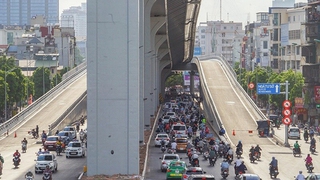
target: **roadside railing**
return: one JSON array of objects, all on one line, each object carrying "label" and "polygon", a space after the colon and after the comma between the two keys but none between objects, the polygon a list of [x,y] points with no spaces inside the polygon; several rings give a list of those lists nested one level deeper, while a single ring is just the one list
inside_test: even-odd
[{"label": "roadside railing", "polygon": [[18,125],[27,121],[31,115],[32,115],[37,111],[45,104],[60,93],[62,89],[63,89],[69,85],[80,77],[84,74],[86,73],[86,62],[84,62],[76,68],[72,70],[73,75],[71,73],[63,80],[57,85],[39,98],[20,112],[5,122],[0,125],[0,135],[4,135],[8,133]]}]

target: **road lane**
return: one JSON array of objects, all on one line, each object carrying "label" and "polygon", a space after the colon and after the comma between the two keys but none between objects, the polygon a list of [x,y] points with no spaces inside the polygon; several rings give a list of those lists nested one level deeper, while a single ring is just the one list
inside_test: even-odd
[{"label": "road lane", "polygon": [[[29,170],[33,170],[31,171],[34,172],[35,158],[35,152],[37,152],[40,146],[39,144],[35,144],[37,140],[31,138],[31,137],[27,132],[31,129],[36,127],[36,125],[39,125],[39,131],[46,130],[48,129],[48,125],[55,121],[70,105],[86,91],[86,75],[74,82],[60,93],[57,98],[53,99],[48,104],[44,104],[37,114],[36,114],[28,121],[15,131],[18,137],[14,138],[14,134],[11,134],[7,137],[1,140],[0,152],[3,157],[5,161],[3,171],[2,179],[8,179],[12,180],[19,179],[23,179],[23,175]],[[63,156],[57,158],[59,163],[58,172],[54,174],[54,177],[58,177],[58,179],[64,179],[68,178],[72,179],[81,173],[83,167],[86,162],[86,158],[74,159],[67,159]],[[21,159],[21,164],[18,169],[12,169],[12,155],[16,149],[21,150],[21,141],[25,136],[28,141],[28,148],[27,153],[22,154]],[[41,175],[36,175],[37,179],[41,179]]]},{"label": "road lane", "polygon": [[[256,173],[260,175],[262,179],[270,179],[269,175],[268,166],[272,157],[276,157],[279,161],[279,179],[290,179],[297,174],[299,170],[303,170],[305,173],[305,168],[303,158],[293,157],[292,154],[292,149],[275,145],[269,138],[259,137],[257,134],[255,121],[258,117],[252,112],[253,110],[242,96],[241,91],[238,90],[230,83],[225,74],[222,67],[218,61],[212,60],[208,60],[206,61],[201,61],[202,66],[207,85],[217,107],[219,113],[228,135],[232,143],[236,144],[239,140],[243,140],[244,148],[245,163]],[[249,163],[248,160],[249,149],[251,145],[259,144],[262,149],[262,157],[260,161],[256,163]],[[315,171],[319,172],[320,168],[315,165]],[[231,135],[233,129],[236,133],[236,136]],[[248,130],[254,130],[252,134],[248,133]],[[315,160],[318,164],[319,158],[314,157]]]}]

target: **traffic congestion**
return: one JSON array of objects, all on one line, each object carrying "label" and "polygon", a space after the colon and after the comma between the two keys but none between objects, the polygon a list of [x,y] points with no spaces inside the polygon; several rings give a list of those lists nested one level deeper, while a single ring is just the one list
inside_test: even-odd
[{"label": "traffic congestion", "polygon": [[[21,142],[21,150],[18,149],[14,152],[12,162],[13,160],[13,169],[18,169],[21,164],[21,161],[27,161],[21,157],[26,155],[29,149],[34,149],[33,144],[28,144],[28,140],[34,142],[32,141],[36,141],[36,145],[39,144],[38,150],[34,154],[34,170],[28,170],[20,179],[32,180],[36,179],[49,180],[56,179],[54,174],[58,173],[59,165],[61,158],[57,158],[60,157],[65,156],[67,159],[75,157],[83,158],[86,156],[87,136],[85,117],[82,116],[79,120],[75,121],[72,125],[64,127],[64,128],[55,132],[54,135],[50,135],[44,130],[41,132],[39,132],[39,127],[37,126],[29,131],[27,137],[23,138]],[[4,162],[4,158],[0,155],[0,161],[2,165]],[[2,167],[1,170],[2,173]]]},{"label": "traffic congestion", "polygon": [[[242,153],[242,145],[240,140],[235,151],[233,149],[227,141],[221,141],[219,137],[224,136],[225,131],[222,126],[217,136],[212,130],[201,110],[199,104],[195,101],[193,99],[190,94],[183,94],[183,93],[176,96],[171,96],[164,104],[162,108],[162,115],[158,118],[154,141],[154,148],[158,148],[158,154],[161,154],[159,166],[159,171],[165,172],[162,179],[177,179],[190,180],[205,179],[210,180],[221,177],[222,178],[233,177],[236,179],[244,179],[249,178],[255,180],[261,179],[258,175],[249,173],[243,160]],[[258,148],[254,148],[252,157],[257,158],[259,153]],[[219,174],[216,173],[217,169],[219,170]]]}]

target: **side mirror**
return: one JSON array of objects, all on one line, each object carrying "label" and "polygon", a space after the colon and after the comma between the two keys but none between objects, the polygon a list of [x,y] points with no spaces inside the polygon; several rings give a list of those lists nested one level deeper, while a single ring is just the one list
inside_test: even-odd
[{"label": "side mirror", "polygon": [[206,174],[206,171],[202,172],[205,174]]},{"label": "side mirror", "polygon": [[162,159],[162,157],[161,157],[158,159]]}]

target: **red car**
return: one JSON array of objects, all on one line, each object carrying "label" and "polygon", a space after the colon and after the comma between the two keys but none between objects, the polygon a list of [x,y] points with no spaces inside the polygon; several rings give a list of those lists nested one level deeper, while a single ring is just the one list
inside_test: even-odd
[{"label": "red car", "polygon": [[54,150],[55,152],[56,148],[56,143],[59,139],[59,136],[48,136],[44,144],[44,147],[50,151],[50,150]]}]

